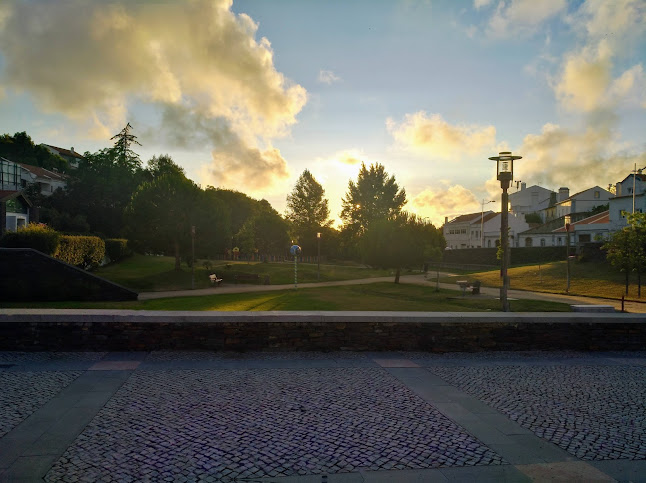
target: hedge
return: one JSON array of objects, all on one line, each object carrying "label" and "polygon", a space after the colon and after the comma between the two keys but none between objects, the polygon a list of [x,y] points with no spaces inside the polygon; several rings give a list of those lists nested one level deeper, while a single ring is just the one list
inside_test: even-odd
[{"label": "hedge", "polygon": [[24,227],[19,228],[14,232],[6,232],[0,240],[0,246],[7,248],[32,248],[50,256],[54,254],[59,246],[61,234],[44,224],[31,223]]},{"label": "hedge", "polygon": [[61,236],[60,243],[57,251],[55,252],[54,257],[72,265],[85,269],[91,269],[99,265],[105,257],[106,248],[105,243],[101,238],[92,236]]},{"label": "hedge", "polygon": [[[566,246],[553,246],[548,247],[511,247],[511,265],[520,265],[536,263],[544,263],[562,260],[566,260]],[[443,263],[477,265],[500,265],[500,261],[496,256],[497,248],[464,248],[466,249],[445,250],[443,256]],[[572,252],[576,248],[573,245]]]},{"label": "hedge", "polygon": [[128,248],[128,239],[105,239],[105,248],[106,254],[110,261],[111,262],[115,262],[123,258],[132,254],[132,251]]}]

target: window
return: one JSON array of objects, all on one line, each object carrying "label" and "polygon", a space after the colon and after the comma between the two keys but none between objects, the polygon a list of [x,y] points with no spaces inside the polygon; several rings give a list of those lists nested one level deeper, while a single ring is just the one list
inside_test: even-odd
[{"label": "window", "polygon": [[594,197],[595,199],[599,199],[600,197],[600,191],[594,191]]},{"label": "window", "polygon": [[487,243],[487,245],[490,249],[491,245],[491,240],[488,240]]},{"label": "window", "polygon": [[541,238],[540,241],[540,246],[542,247],[546,246],[546,242],[544,238]]},{"label": "window", "polygon": [[559,237],[557,239],[557,245],[560,246],[562,245],[562,239],[563,238]]},{"label": "window", "polygon": [[531,247],[533,246],[532,239],[531,237],[527,237],[525,241],[525,246],[527,247]]}]

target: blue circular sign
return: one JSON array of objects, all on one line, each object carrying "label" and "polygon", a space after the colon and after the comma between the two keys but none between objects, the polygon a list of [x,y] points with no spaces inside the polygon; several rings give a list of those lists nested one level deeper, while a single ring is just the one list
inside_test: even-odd
[{"label": "blue circular sign", "polygon": [[291,255],[295,256],[300,255],[302,251],[300,246],[296,245],[292,245],[294,246],[291,246],[290,251]]}]

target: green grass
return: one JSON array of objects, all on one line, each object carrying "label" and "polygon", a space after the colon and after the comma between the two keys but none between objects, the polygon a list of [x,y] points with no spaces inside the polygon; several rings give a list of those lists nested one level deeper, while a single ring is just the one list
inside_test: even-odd
[{"label": "green grass", "polygon": [[[606,263],[584,262],[571,261],[570,294],[597,297],[620,299],[625,292],[625,275]],[[567,279],[566,274],[566,261],[561,261],[538,265],[530,265],[510,268],[508,272],[510,277],[510,285],[512,289],[518,289],[552,293],[565,293]],[[483,272],[472,272],[467,275],[469,280],[476,279],[481,281],[485,286],[497,287],[501,285],[499,270]],[[628,297],[637,299],[636,275],[631,274],[631,284]],[[446,277],[442,281],[451,282],[466,276],[462,275],[457,277]],[[646,286],[641,297],[646,299]],[[646,283],[646,273],[643,281]]]},{"label": "green grass", "polygon": [[[432,286],[386,283],[330,287],[304,288],[278,291],[169,298],[129,302],[63,302],[19,304],[6,304],[5,306],[90,309],[94,308],[111,309],[199,311],[270,311],[279,310],[290,311],[309,310],[332,311],[423,311],[432,312],[451,311],[455,312],[500,311],[500,302],[496,299],[461,296],[460,292],[448,290],[435,291]],[[527,300],[512,301],[512,310],[516,312],[555,312],[570,311],[569,305],[550,302]]]},{"label": "green grass", "polygon": [[[95,274],[136,291],[166,291],[191,289],[191,269],[183,264],[180,271],[174,271],[174,258],[153,256],[135,255],[118,263],[97,269]],[[219,261],[213,262],[210,269],[205,269],[201,260],[195,265],[195,288],[206,288],[210,286],[208,274],[215,273],[227,283],[233,283],[234,273],[248,273],[260,275],[262,281],[267,274],[272,285],[294,283],[294,262],[274,263],[250,262],[233,262]],[[320,281],[335,281],[390,276],[390,271],[370,269],[358,266],[334,265],[322,264]],[[317,282],[317,264],[298,263],[298,283]]]}]

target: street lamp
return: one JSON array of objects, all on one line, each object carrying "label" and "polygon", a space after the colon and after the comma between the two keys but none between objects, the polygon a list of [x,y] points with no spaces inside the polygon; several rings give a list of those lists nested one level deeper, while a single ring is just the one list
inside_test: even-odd
[{"label": "street lamp", "polygon": [[500,292],[500,298],[503,312],[509,312],[510,308],[507,296],[509,287],[509,278],[507,272],[510,260],[510,255],[508,233],[508,189],[513,178],[513,166],[514,160],[523,158],[520,156],[515,156],[510,152],[500,152],[498,156],[488,158],[497,162],[497,179],[500,181],[502,190],[501,211],[501,248],[502,252],[501,269],[502,286]]},{"label": "street lamp", "polygon": [[318,244],[317,251],[317,281],[320,281],[320,247],[321,233],[317,231],[317,246]]},{"label": "street lamp", "polygon": [[484,211],[484,206],[487,204],[496,202],[494,201],[496,200],[486,201],[486,203],[484,199],[482,200],[481,221],[481,228],[480,232],[481,238],[481,248],[485,247],[484,246],[484,235],[483,231]]},{"label": "street lamp", "polygon": [[566,232],[566,281],[566,293],[569,293],[571,272],[570,274],[570,233],[571,215],[568,214],[564,216],[564,221]]}]

